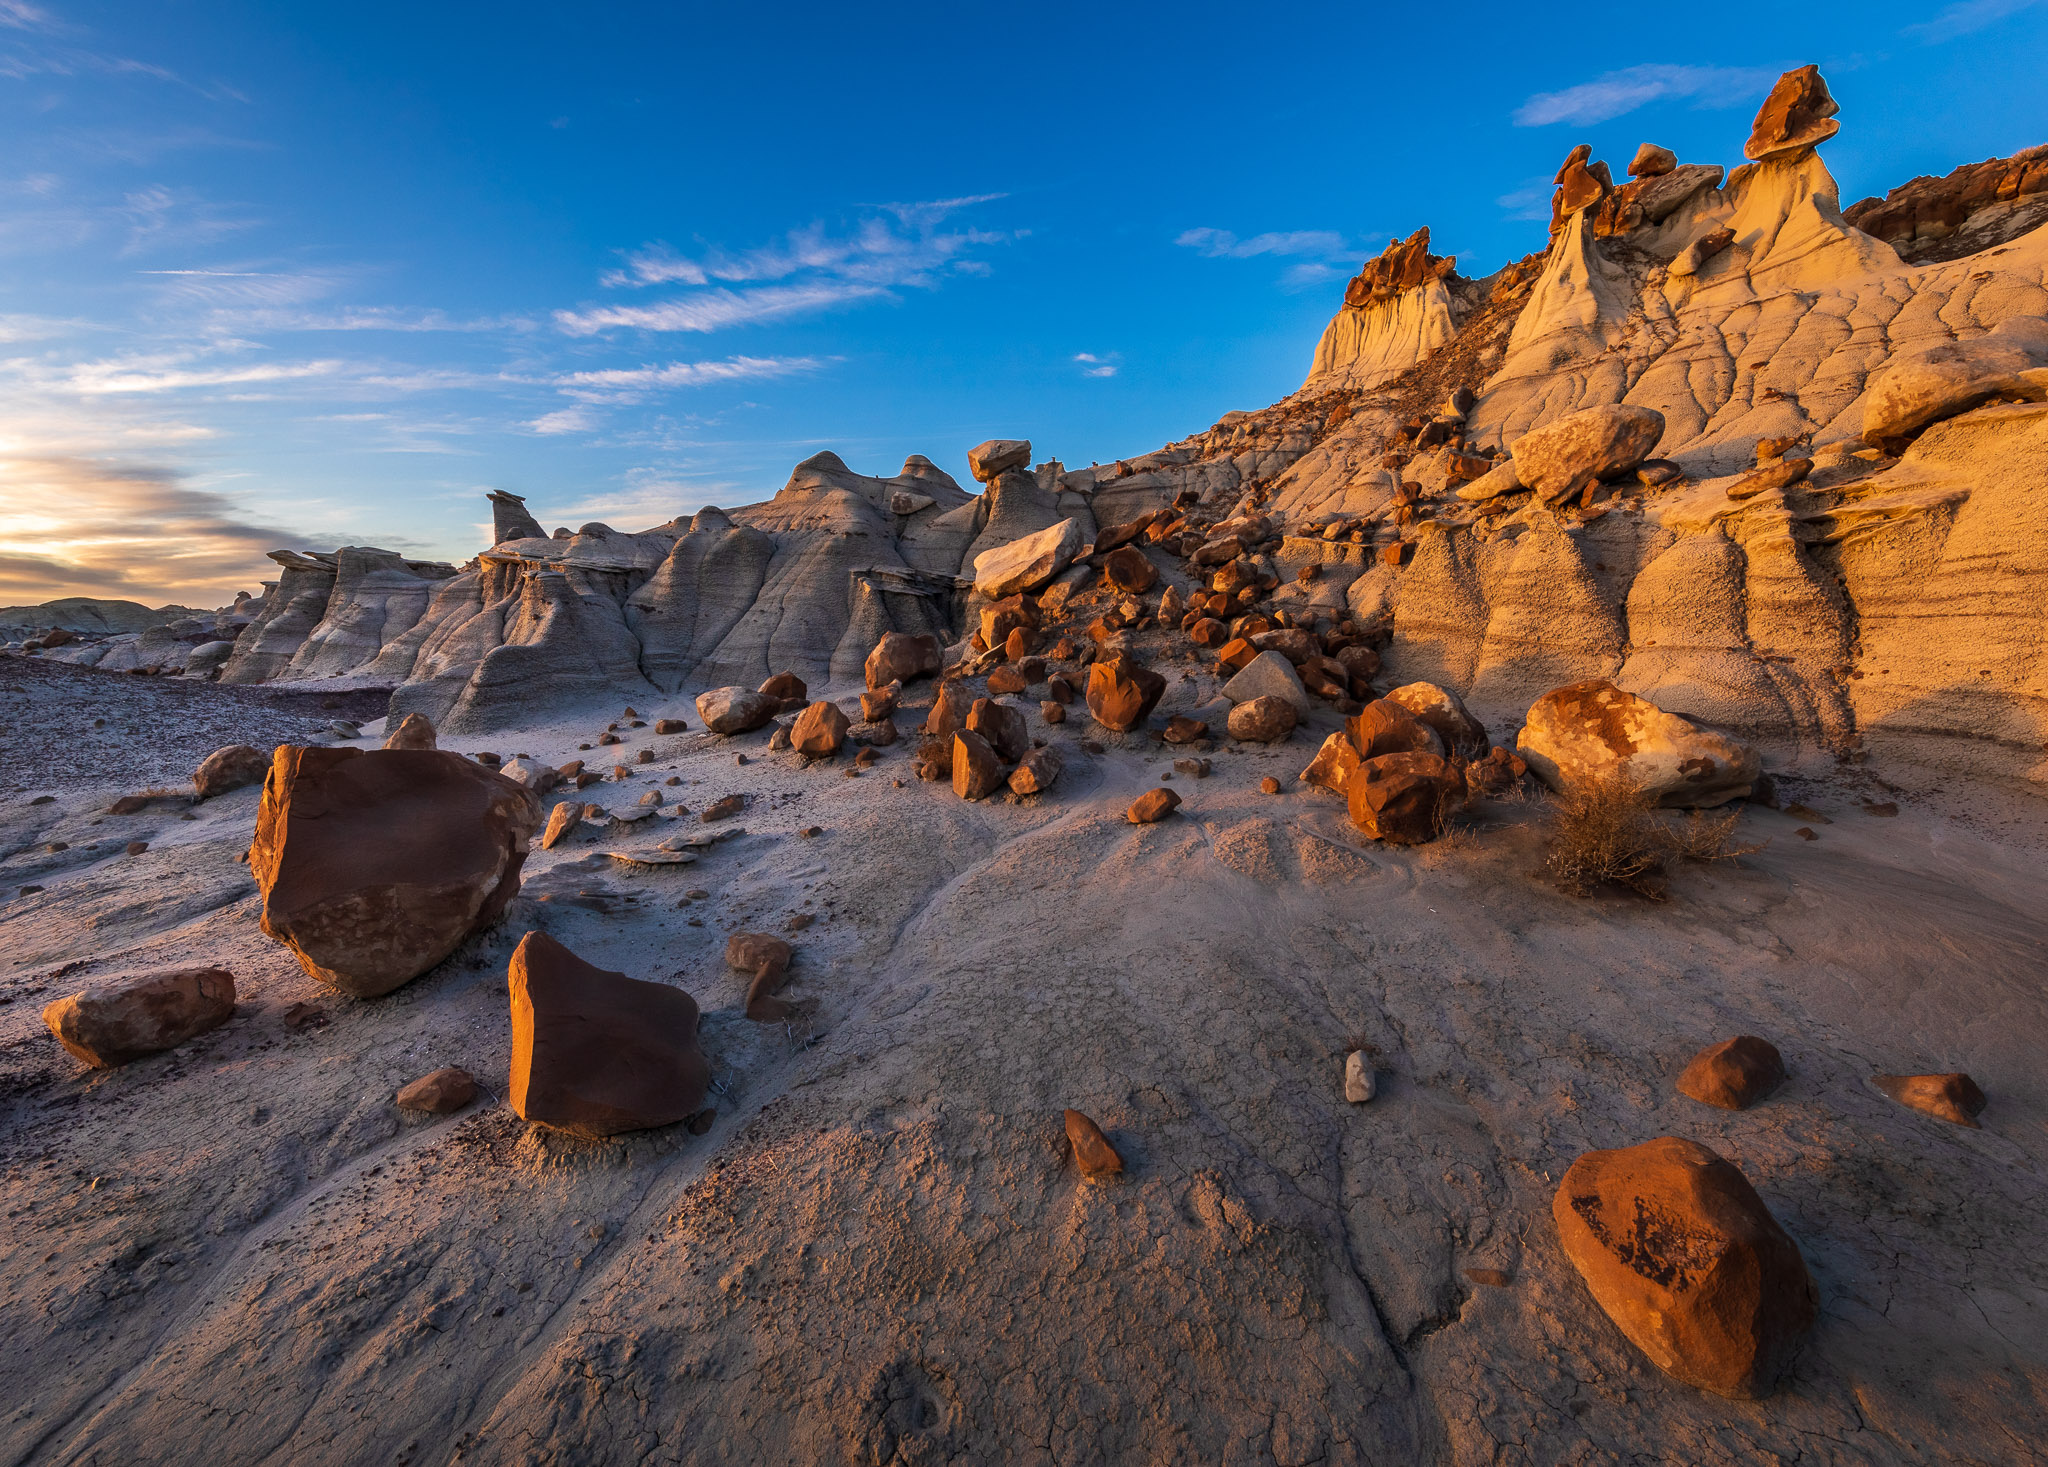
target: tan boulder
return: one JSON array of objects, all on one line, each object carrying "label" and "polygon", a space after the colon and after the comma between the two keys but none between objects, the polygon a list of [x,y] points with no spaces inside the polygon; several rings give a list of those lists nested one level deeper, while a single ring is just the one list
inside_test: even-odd
[{"label": "tan boulder", "polygon": [[921,677],[937,675],[943,665],[943,652],[936,637],[930,634],[908,634],[892,631],[884,635],[868,655],[864,665],[865,685],[872,690],[884,688],[892,683],[904,684]]},{"label": "tan boulder", "polygon": [[881,688],[863,692],[860,696],[862,722],[872,722],[887,718],[894,712],[901,690],[901,684],[892,682]]},{"label": "tan boulder", "polygon": [[477,1082],[469,1072],[457,1067],[446,1067],[430,1073],[408,1084],[398,1091],[394,1102],[399,1108],[441,1115],[450,1114],[460,1110],[473,1100],[478,1092]]},{"label": "tan boulder", "polygon": [[263,781],[271,764],[270,758],[249,745],[225,746],[211,754],[200,764],[193,777],[196,794],[202,800]]},{"label": "tan boulder", "polygon": [[1346,733],[1340,731],[1329,734],[1315,757],[1299,777],[1300,782],[1334,791],[1341,794],[1346,792],[1349,779],[1363,761]]},{"label": "tan boulder", "polygon": [[261,929],[291,950],[308,974],[358,998],[386,994],[444,961],[467,937],[495,923],[519,888],[519,874],[541,815],[538,798],[519,784],[447,750],[377,751],[280,745],[263,791],[249,863],[262,895]]},{"label": "tan boulder", "polygon": [[1650,408],[1611,404],[1576,411],[1521,436],[1510,448],[1518,479],[1547,501],[1558,501],[1583,489],[1587,484],[1632,470],[1652,453],[1665,429],[1664,415]]},{"label": "tan boulder", "polygon": [[1787,1077],[1782,1059],[1775,1046],[1758,1037],[1745,1035],[1718,1042],[1700,1051],[1688,1063],[1676,1081],[1677,1091],[1689,1098],[1727,1110],[1743,1110],[1770,1095]]},{"label": "tan boulder", "polygon": [[585,804],[577,800],[558,802],[550,812],[540,843],[544,849],[553,849],[574,832],[584,817]]},{"label": "tan boulder", "polygon": [[1600,680],[1590,680],[1551,691],[1532,705],[1516,747],[1529,766],[1552,790],[1587,781],[1620,780],[1667,807],[1712,807],[1750,794],[1760,773],[1760,756],[1753,747],[1699,726]]},{"label": "tan boulder", "polygon": [[227,1022],[236,1003],[235,979],[221,968],[193,967],[103,979],[43,1007],[42,1021],[65,1049],[88,1065],[107,1069],[176,1047]]},{"label": "tan boulder", "polygon": [[1057,749],[1049,746],[1029,750],[1009,777],[1009,788],[1018,795],[1028,795],[1042,793],[1054,785],[1063,769],[1063,760]]},{"label": "tan boulder", "polygon": [[1091,715],[1098,724],[1113,731],[1126,732],[1142,725],[1164,692],[1167,681],[1163,676],[1139,664],[1125,652],[1118,651],[1108,658],[1090,665],[1085,699]]},{"label": "tan boulder", "polygon": [[1182,594],[1177,586],[1169,585],[1162,594],[1157,612],[1158,620],[1162,627],[1169,627],[1177,626],[1185,610]]},{"label": "tan boulder", "polygon": [[771,676],[757,690],[762,696],[772,698],[785,706],[808,702],[808,687],[804,680],[792,672],[785,671]]},{"label": "tan boulder", "polygon": [[1031,747],[1027,721],[1022,711],[1012,706],[992,699],[976,699],[969,712],[965,728],[980,735],[1004,762],[1013,763],[1022,759]]},{"label": "tan boulder", "polygon": [[1006,470],[1029,467],[1032,446],[1029,440],[998,440],[985,441],[968,451],[968,459],[971,475],[980,482],[991,483]]},{"label": "tan boulder", "polygon": [[1441,834],[1446,814],[1465,799],[1464,779],[1456,767],[1438,755],[1424,752],[1401,752],[1364,759],[1347,780],[1345,791],[1350,819],[1365,835],[1394,844],[1424,844]]},{"label": "tan boulder", "polygon": [[1776,156],[1800,153],[1836,135],[1841,124],[1834,119],[1839,110],[1816,66],[1810,64],[1782,74],[1758,112],[1744,150],[1745,157],[1757,161]]},{"label": "tan boulder", "polygon": [[1974,1128],[1980,1127],[1976,1118],[1985,1108],[1988,1100],[1967,1073],[1954,1072],[1943,1074],[1911,1075],[1877,1075],[1872,1082],[1883,1092],[1897,1102],[1954,1124]]},{"label": "tan boulder", "polygon": [[1276,742],[1289,736],[1298,722],[1298,714],[1293,704],[1280,696],[1264,695],[1236,704],[1227,717],[1228,734],[1234,739],[1256,742]]},{"label": "tan boulder", "polygon": [[1313,707],[1310,696],[1293,664],[1282,651],[1266,649],[1249,659],[1223,687],[1223,695],[1238,705],[1265,697],[1275,697],[1294,707],[1298,719],[1308,717]]},{"label": "tan boulder", "polygon": [[1064,1129],[1077,1166],[1083,1176],[1091,1178],[1117,1175],[1123,1171],[1123,1160],[1100,1128],[1091,1118],[1076,1110],[1068,1109],[1063,1112]]},{"label": "tan boulder", "polygon": [[710,732],[728,736],[753,731],[766,725],[780,709],[780,700],[735,685],[710,690],[698,696],[694,702],[700,718]]},{"label": "tan boulder", "polygon": [[414,712],[407,714],[387,735],[382,746],[385,750],[406,749],[435,749],[437,745],[436,731],[431,721],[422,714]]},{"label": "tan boulder", "polygon": [[1895,450],[1929,425],[1997,398],[2048,401],[2048,323],[2036,317],[2013,316],[1983,336],[1964,341],[1946,341],[1898,354],[1870,378],[1864,400],[1863,435],[1867,443]]},{"label": "tan boulder", "polygon": [[786,941],[771,934],[736,931],[728,940],[725,956],[728,967],[748,976],[749,984],[745,1004],[745,1015],[750,1021],[764,1023],[782,1022],[796,1012],[796,1006],[776,996],[787,983],[794,952]]},{"label": "tan boulder", "polygon": [[797,718],[791,730],[791,745],[796,752],[811,758],[824,758],[836,755],[844,743],[850,722],[837,704],[828,700],[819,700],[808,705]]},{"label": "tan boulder", "polygon": [[1085,543],[1079,523],[1070,517],[1033,534],[983,552],[975,557],[975,592],[987,597],[999,598],[1040,588],[1070,566]]},{"label": "tan boulder", "polygon": [[673,1124],[702,1109],[711,1069],[698,1043],[698,1004],[681,988],[638,980],[588,964],[544,932],[528,932],[514,952],[509,971],[512,1048],[509,1097],[513,1110],[529,1123],[592,1138]]},{"label": "tan boulder", "polygon": [[1666,1136],[1626,1149],[1588,1152],[1571,1165],[1554,1195],[1552,1210],[1564,1251],[1609,1319],[1659,1368],[1685,1383],[1737,1400],[1769,1396],[1817,1314],[1817,1292],[1799,1250],[1737,1168],[1702,1145]]},{"label": "tan boulder", "polygon": [[1133,824],[1150,824],[1163,820],[1181,805],[1181,798],[1176,791],[1163,787],[1158,787],[1148,791],[1136,799],[1127,809],[1127,821]]},{"label": "tan boulder", "polygon": [[1484,726],[1471,714],[1457,694],[1438,685],[1426,682],[1414,682],[1395,689],[1386,695],[1386,701],[1405,709],[1415,718],[1438,735],[1444,752],[1468,759],[1484,757],[1490,748],[1490,740]]},{"label": "tan boulder", "polygon": [[950,768],[953,787],[957,796],[966,800],[979,800],[994,792],[1004,781],[1004,766],[992,747],[981,735],[970,730],[963,729],[953,735]]}]

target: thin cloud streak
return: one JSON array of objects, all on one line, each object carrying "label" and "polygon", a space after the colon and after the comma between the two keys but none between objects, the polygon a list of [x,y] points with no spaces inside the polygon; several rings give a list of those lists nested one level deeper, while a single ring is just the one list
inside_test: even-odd
[{"label": "thin cloud streak", "polygon": [[722,289],[657,305],[638,307],[618,306],[579,311],[559,310],[553,315],[559,331],[571,336],[591,336],[607,330],[623,328],[668,332],[679,331],[709,333],[735,326],[760,323],[877,298],[889,294],[883,287],[845,283],[824,283],[813,285],[772,286],[743,291]]},{"label": "thin cloud streak", "polygon": [[2008,17],[2036,7],[2043,0],[1962,0],[1946,7],[1929,20],[1902,28],[1901,35],[1918,39],[1924,44],[1936,44],[1980,31]]},{"label": "thin cloud streak", "polygon": [[1288,256],[1348,257],[1349,249],[1344,236],[1333,231],[1321,230],[1263,233],[1244,240],[1227,230],[1203,227],[1186,230],[1175,240],[1176,245],[1195,249],[1208,258],[1247,259],[1265,255]]},{"label": "thin cloud streak", "polygon": [[1688,99],[1698,108],[1735,107],[1764,94],[1778,75],[1766,69],[1657,64],[1645,64],[1617,70],[1561,91],[1531,95],[1512,117],[1516,126],[1533,127],[1569,122],[1585,125],[1611,120],[1657,100]]}]

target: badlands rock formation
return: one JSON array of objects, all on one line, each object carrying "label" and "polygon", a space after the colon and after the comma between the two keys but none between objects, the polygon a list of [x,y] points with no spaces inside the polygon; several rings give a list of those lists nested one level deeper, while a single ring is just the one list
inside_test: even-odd
[{"label": "badlands rock formation", "polygon": [[[637,531],[544,529],[515,495],[492,496],[495,544],[458,569],[363,549],[279,554],[280,581],[239,617],[218,687],[188,653],[175,683],[10,659],[0,684],[0,1182],[0,1458],[31,1463],[150,1462],[194,1442],[215,1462],[2021,1462],[2048,1436],[2048,1150],[2040,664],[2048,414],[2031,376],[2048,271],[2032,161],[2006,159],[1898,191],[1882,238],[1844,219],[1816,147],[1847,124],[1810,67],[1774,89],[1734,170],[1642,146],[1624,176],[1580,147],[1561,163],[1548,246],[1479,281],[1411,235],[1353,282],[1299,393],[1154,453],[1071,473],[1011,438],[969,452],[975,495],[920,457],[877,479],[820,454],[768,502]],[[1579,789],[1616,773],[1702,815],[1641,814],[1707,857],[1651,901],[1547,881],[1563,814],[1527,774]],[[219,707],[289,693],[368,721],[211,721]],[[168,785],[145,753],[175,730],[187,755]]]}]

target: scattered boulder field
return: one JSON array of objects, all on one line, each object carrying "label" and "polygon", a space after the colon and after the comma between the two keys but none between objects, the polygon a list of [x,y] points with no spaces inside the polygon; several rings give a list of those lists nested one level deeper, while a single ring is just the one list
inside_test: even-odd
[{"label": "scattered boulder field", "polygon": [[0,1237],[0,1459],[34,1463],[160,1460],[164,1442],[204,1442],[209,1461],[2009,1462],[2048,1436],[2048,1098],[2040,597],[2048,444],[2048,174],[2029,152],[1842,210],[1817,148],[1842,127],[1817,68],[1775,86],[1732,172],[1644,143],[1621,182],[1582,145],[1559,168],[1547,248],[1476,282],[1416,232],[1361,268],[1295,395],[1147,456],[1073,471],[1009,437],[967,451],[972,493],[922,455],[880,478],[817,454],[770,501],[637,531],[544,529],[517,495],[494,492],[495,544],[459,568],[362,548],[276,552],[280,581],[220,612],[23,607],[0,678],[0,1163],[10,1227]]}]

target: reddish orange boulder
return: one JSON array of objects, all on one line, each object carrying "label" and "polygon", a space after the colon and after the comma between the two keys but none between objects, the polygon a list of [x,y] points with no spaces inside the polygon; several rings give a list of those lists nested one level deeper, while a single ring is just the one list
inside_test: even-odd
[{"label": "reddish orange boulder", "polygon": [[814,759],[835,756],[842,747],[850,722],[836,704],[828,700],[819,700],[808,705],[798,717],[790,731],[792,747],[801,754]]},{"label": "reddish orange boulder", "polygon": [[1553,1214],[1565,1253],[1612,1322],[1661,1369],[1687,1384],[1740,1400],[1769,1396],[1817,1315],[1817,1293],[1799,1250],[1737,1168],[1702,1145],[1667,1136],[1626,1149],[1588,1152],[1572,1164],[1553,1197]]},{"label": "reddish orange boulder", "polygon": [[1087,706],[1096,722],[1111,731],[1125,732],[1142,725],[1165,690],[1166,678],[1138,663],[1126,653],[1118,652],[1106,660],[1091,665],[1086,693]]},{"label": "reddish orange boulder", "polygon": [[1875,1076],[1873,1083],[1893,1100],[1954,1124],[1975,1128],[1980,1127],[1976,1117],[1986,1108],[1987,1098],[1967,1073],[1954,1072],[1945,1074]]},{"label": "reddish orange boulder", "polygon": [[1695,1100],[1729,1110],[1742,1110],[1768,1096],[1784,1081],[1786,1072],[1778,1050],[1765,1039],[1744,1035],[1716,1043],[1697,1053],[1682,1071],[1675,1085],[1680,1093]]},{"label": "reddish orange boulder", "polygon": [[994,792],[1004,782],[1004,770],[1002,762],[986,740],[978,733],[964,729],[953,735],[951,763],[951,774],[954,791],[962,799],[979,800]]},{"label": "reddish orange boulder", "polygon": [[760,695],[778,700],[785,706],[807,702],[808,690],[806,683],[792,672],[783,672],[770,677],[757,689]]},{"label": "reddish orange boulder", "polygon": [[521,784],[449,751],[282,746],[277,749],[259,808],[249,864],[262,894],[261,930],[290,949],[309,975],[360,998],[386,994],[440,963],[473,933],[496,922],[518,889],[520,872],[540,817],[539,800]]},{"label": "reddish orange boulder", "polygon": [[594,967],[542,932],[529,932],[513,954],[509,973],[513,1047],[509,1098],[515,1112],[530,1123],[592,1138],[669,1125],[701,1110],[711,1073],[698,1042],[698,1005],[684,990]]},{"label": "reddish orange boulder", "polygon": [[1139,594],[1150,588],[1158,578],[1157,569],[1143,551],[1133,545],[1127,545],[1110,553],[1103,561],[1104,578],[1110,585],[1127,594]]},{"label": "reddish orange boulder", "polygon": [[936,738],[947,738],[965,726],[974,699],[957,682],[942,683],[932,709],[921,727],[923,733]]},{"label": "reddish orange boulder", "polygon": [[236,1004],[235,978],[223,969],[196,967],[98,980],[79,992],[45,1005],[41,1018],[60,1044],[75,1057],[96,1068],[111,1068],[173,1048],[226,1023]]},{"label": "reddish orange boulder", "polygon": [[1441,833],[1446,815],[1465,795],[1462,773],[1438,755],[1424,752],[1402,752],[1365,759],[1348,777],[1345,790],[1351,821],[1368,836],[1395,844],[1427,843]]},{"label": "reddish orange boulder", "polygon": [[1176,791],[1162,787],[1147,791],[1127,808],[1127,820],[1133,824],[1150,824],[1163,820],[1181,804],[1181,798]]},{"label": "reddish orange boulder", "polygon": [[1122,1158],[1100,1128],[1091,1118],[1076,1110],[1066,1109],[1063,1114],[1065,1132],[1078,1168],[1085,1178],[1119,1175],[1123,1169]]},{"label": "reddish orange boulder", "polygon": [[864,677],[868,689],[880,689],[893,683],[907,683],[918,677],[936,675],[943,666],[943,654],[937,638],[929,634],[912,635],[893,631],[885,634],[870,653],[864,665]]},{"label": "reddish orange boulder", "polygon": [[443,1115],[453,1113],[468,1105],[476,1096],[478,1087],[474,1078],[466,1069],[447,1067],[430,1073],[404,1086],[394,1098],[399,1108]]},{"label": "reddish orange boulder", "polygon": [[967,730],[979,734],[1005,763],[1014,763],[1022,759],[1031,747],[1027,722],[1022,712],[1010,705],[986,698],[976,700],[970,710],[966,724]]}]

